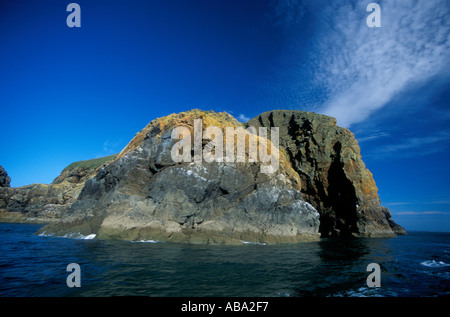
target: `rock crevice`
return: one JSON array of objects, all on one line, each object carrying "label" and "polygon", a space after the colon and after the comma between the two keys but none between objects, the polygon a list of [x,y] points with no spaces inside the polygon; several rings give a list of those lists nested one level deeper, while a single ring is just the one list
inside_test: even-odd
[{"label": "rock crevice", "polygon": [[406,233],[402,227],[393,222],[389,210],[381,206],[373,176],[362,161],[359,146],[354,136],[349,130],[336,125],[336,119],[323,115],[307,112],[291,110],[277,110],[263,113],[247,123],[248,126],[260,126],[265,127],[276,126],[280,127],[280,147],[286,152],[292,166],[300,177],[302,186],[301,191],[305,200],[311,203],[320,212],[320,232],[322,237],[353,236],[393,236]]}]

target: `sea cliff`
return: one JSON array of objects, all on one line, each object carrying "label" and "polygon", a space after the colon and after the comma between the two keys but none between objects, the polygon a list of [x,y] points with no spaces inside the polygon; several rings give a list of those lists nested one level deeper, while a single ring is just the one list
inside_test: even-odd
[{"label": "sea cliff", "polygon": [[[243,124],[229,114],[194,110],[155,119],[139,132],[119,154],[106,158],[72,163],[49,185],[36,184],[18,188],[0,187],[0,220],[50,223],[39,230],[40,234],[68,235],[73,234],[89,235],[104,239],[151,240],[191,243],[220,244],[239,244],[244,242],[267,243],[280,243],[316,240],[320,237],[362,236],[367,237],[393,236],[407,233],[392,220],[389,210],[381,206],[373,176],[363,163],[357,141],[349,130],[337,126],[335,118],[308,112],[280,110],[266,112]],[[226,138],[227,129],[243,129],[254,127],[246,136],[247,143],[240,155],[234,147],[233,153],[244,160],[227,160],[222,154],[237,137]],[[249,159],[253,153],[250,145],[253,139],[259,152],[264,144],[269,148],[269,158],[276,156],[276,168],[264,173],[267,163]],[[175,129],[180,128],[189,136],[189,151],[183,153],[184,160],[174,160],[173,149],[182,135],[174,136]],[[209,152],[214,159],[196,159],[197,150],[203,153],[214,144],[214,150]],[[259,128],[268,130],[268,135],[258,135]],[[195,124],[201,121],[200,132]],[[223,143],[223,148],[218,146],[218,139]],[[277,132],[277,138],[272,137]]]}]

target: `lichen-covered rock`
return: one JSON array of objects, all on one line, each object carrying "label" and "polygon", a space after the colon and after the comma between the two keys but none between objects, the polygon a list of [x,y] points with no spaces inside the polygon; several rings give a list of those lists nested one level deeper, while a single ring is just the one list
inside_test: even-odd
[{"label": "lichen-covered rock", "polygon": [[[0,221],[54,222],[41,229],[40,233],[63,235],[95,234],[97,238],[139,240],[157,240],[179,242],[219,244],[246,241],[269,243],[293,242],[327,237],[350,236],[392,236],[405,233],[404,229],[394,222],[388,209],[381,206],[373,176],[362,161],[358,144],[351,131],[337,126],[334,118],[309,112],[276,110],[264,113],[249,121],[246,126],[268,128],[268,139],[251,133],[247,138],[257,141],[258,147],[266,141],[270,145],[270,127],[279,127],[279,149],[272,150],[271,155],[280,155],[275,173],[263,173],[261,162],[215,161],[192,161],[174,162],[171,151],[175,143],[172,133],[176,127],[185,127],[195,143],[194,119],[202,119],[202,134],[209,125],[220,129],[245,127],[229,114],[209,111],[192,110],[154,120],[138,133],[118,155],[70,164],[50,185],[36,184],[16,188],[0,187]],[[210,145],[211,139],[203,138],[199,149],[204,150]],[[248,145],[243,154],[246,159],[250,157]],[[195,154],[195,146],[186,152]],[[224,144],[228,142],[223,132]]]},{"label": "lichen-covered rock", "polygon": [[193,131],[193,119],[202,119],[204,129],[209,126],[221,128],[241,126],[239,122],[227,114],[194,110],[154,120],[138,134],[120,154],[118,158],[100,171],[97,175],[87,181],[77,200],[64,218],[62,222],[44,227],[40,231],[62,235],[78,232],[84,235],[96,234],[98,238],[137,240],[157,240],[177,242],[220,244],[240,243],[247,241],[267,243],[295,242],[319,238],[319,214],[312,206],[301,198],[299,178],[281,152],[279,167],[275,173],[261,173],[260,162],[174,162],[170,154],[175,142],[171,137],[173,128],[182,125]]},{"label": "lichen-covered rock", "polygon": [[393,236],[406,233],[402,227],[393,222],[389,210],[381,206],[377,188],[371,172],[366,167],[361,158],[359,146],[353,134],[347,129],[337,126],[334,118],[309,112],[284,110],[278,110],[263,113],[248,122],[248,126],[263,127],[280,127],[280,147],[283,148],[293,167],[301,179],[303,197],[315,207],[321,215],[320,220],[320,231],[323,237],[332,236]]},{"label": "lichen-covered rock", "polygon": [[50,222],[58,222],[69,209],[70,205],[75,202],[86,180],[96,174],[97,171],[114,159],[116,155],[108,157],[72,163],[62,171],[60,175],[50,184],[34,184],[18,187],[0,187],[0,221],[5,222],[49,223]]},{"label": "lichen-covered rock", "polygon": [[25,186],[13,188],[0,188],[0,221],[5,222],[29,222],[44,223],[58,221],[66,210],[65,207],[76,199],[81,187],[75,188],[67,184],[52,185],[38,184],[34,184]]}]

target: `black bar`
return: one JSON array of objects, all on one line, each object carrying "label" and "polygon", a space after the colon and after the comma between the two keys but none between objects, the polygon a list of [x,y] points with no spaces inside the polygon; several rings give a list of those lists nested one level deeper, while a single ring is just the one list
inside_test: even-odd
[{"label": "black bar", "polygon": [[13,298],[0,298],[1,310],[12,309],[16,315],[22,311],[29,312],[31,308],[35,313],[53,314],[58,315],[75,314],[79,316],[98,310],[103,311],[113,311],[116,315],[123,312],[128,316],[135,312],[143,312],[147,316],[158,316],[168,314],[175,314],[179,315],[190,314],[210,315],[214,316],[247,313],[253,313],[270,315],[282,313],[293,313],[297,316],[308,316],[312,314],[328,312],[341,314],[346,317],[351,316],[362,316],[369,313],[384,316],[389,313],[391,308],[399,309],[402,313],[415,312],[419,309],[426,309],[432,307],[435,312],[440,307],[444,308],[449,303],[450,295],[440,297],[424,297],[416,298],[412,297],[346,298],[327,298],[307,297],[297,298],[263,297],[251,298],[195,297],[191,298],[175,297],[109,297],[87,298],[78,297],[70,298],[56,298],[52,297],[32,298],[17,297]]}]

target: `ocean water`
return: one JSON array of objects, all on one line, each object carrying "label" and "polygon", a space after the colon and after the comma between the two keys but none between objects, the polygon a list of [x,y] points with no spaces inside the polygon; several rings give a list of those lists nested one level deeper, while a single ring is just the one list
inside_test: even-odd
[{"label": "ocean water", "polygon": [[[66,238],[34,235],[41,225],[0,223],[0,297],[76,297],[145,296],[180,297],[373,297],[429,297],[450,295],[450,233],[435,233],[413,232],[395,238],[324,240],[290,245],[262,245],[246,243],[240,246],[221,246],[187,245],[147,241],[138,242],[85,239],[81,236]],[[78,263],[81,270],[81,287],[67,287],[66,280],[70,273],[66,269],[69,263]],[[369,263],[378,263],[381,269],[380,278],[380,287],[367,287],[366,279],[371,272],[366,271]]]}]

